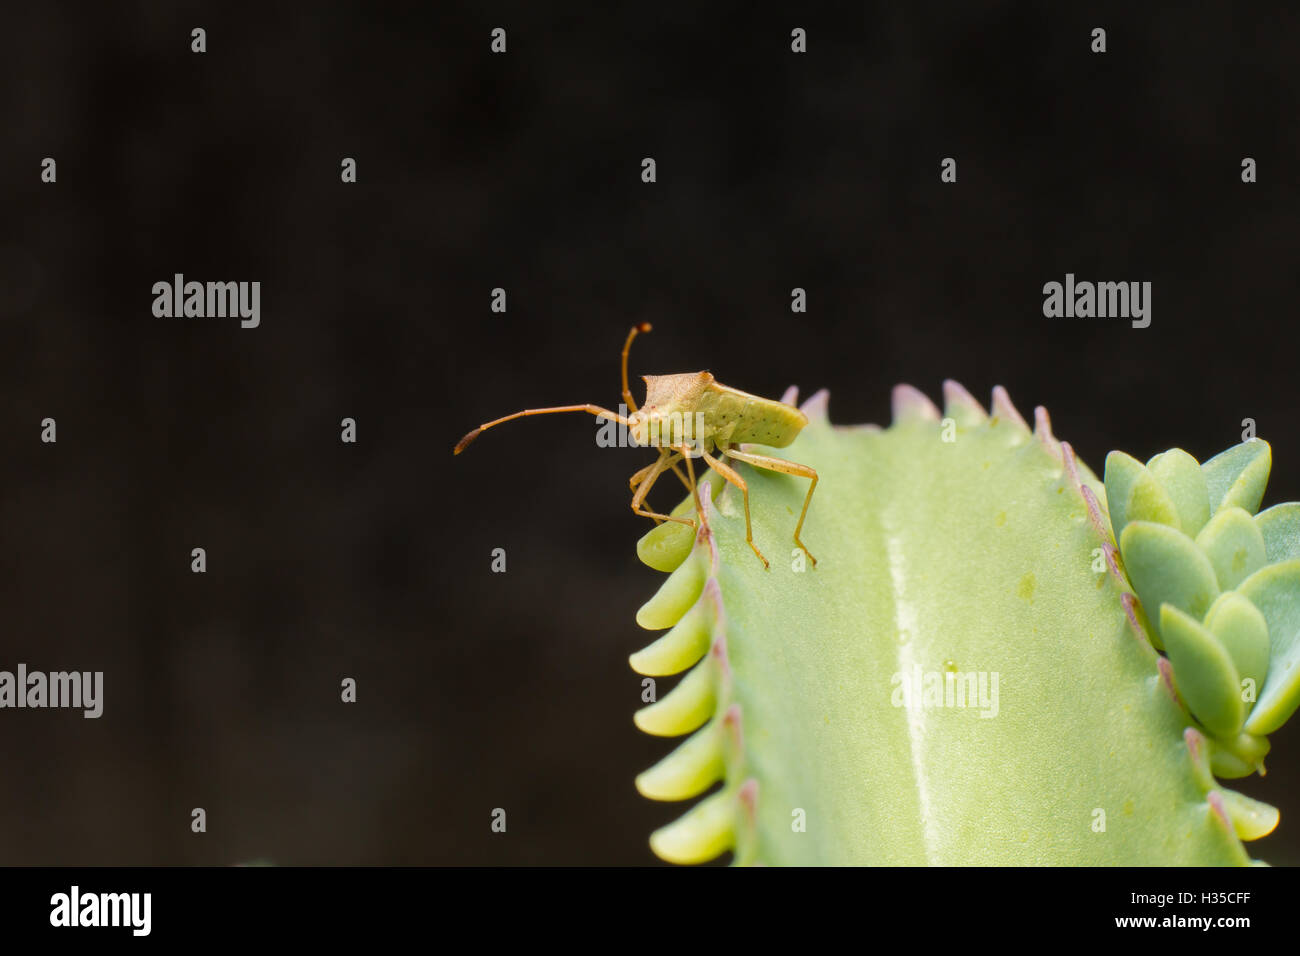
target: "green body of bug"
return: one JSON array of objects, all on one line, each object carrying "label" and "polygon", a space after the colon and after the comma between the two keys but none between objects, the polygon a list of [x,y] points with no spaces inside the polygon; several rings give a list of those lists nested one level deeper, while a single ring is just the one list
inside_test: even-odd
[{"label": "green body of bug", "polygon": [[[760,444],[777,448],[789,446],[809,421],[798,408],[719,384],[708,371],[658,376],[643,376],[647,391],[645,405],[628,417],[631,436],[638,445],[672,445],[675,438],[702,443],[706,450],[743,442]],[[678,421],[689,424],[685,434],[680,434],[674,426]]]},{"label": "green body of bug", "polygon": [[[633,512],[657,521],[674,521],[693,526],[694,520],[654,512],[644,507],[645,498],[663,472],[673,470],[695,497],[697,514],[699,503],[692,459],[700,458],[743,494],[748,544],[767,568],[768,562],[752,541],[747,483],[724,457],[773,471],[811,479],[793,539],[816,566],[816,561],[799,537],[818,478],[815,471],[807,466],[739,449],[741,442],[777,447],[789,446],[809,421],[798,408],[718,384],[709,371],[643,377],[647,389],[645,405],[638,409],[628,386],[627,361],[630,345],[638,333],[651,331],[646,322],[631,329],[622,352],[622,395],[630,414],[626,417],[596,405],[587,404],[524,410],[483,424],[463,437],[453,450],[457,455],[486,429],[520,417],[561,412],[583,412],[627,425],[632,443],[659,448],[659,459],[637,472],[631,479]],[[678,462],[686,464],[687,476],[678,469]]]}]

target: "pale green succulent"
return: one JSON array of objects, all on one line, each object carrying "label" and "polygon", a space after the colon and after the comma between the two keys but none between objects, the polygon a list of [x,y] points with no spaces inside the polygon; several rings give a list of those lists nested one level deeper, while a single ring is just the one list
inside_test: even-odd
[{"label": "pale green succulent", "polygon": [[701,862],[731,851],[739,864],[1243,864],[1252,862],[1242,843],[1272,831],[1278,812],[1215,781],[1262,771],[1268,740],[1300,704],[1300,504],[1282,504],[1257,514],[1270,466],[1269,445],[1248,440],[1201,465],[1178,448],[1141,463],[1118,452],[1108,457],[1104,484],[1055,436],[1041,407],[1032,431],[999,387],[990,414],[951,381],[943,413],[910,386],[895,389],[891,427],[830,425],[824,391],[802,405],[811,422],[782,456],[814,466],[822,478],[802,534],[820,561],[814,570],[788,542],[805,488],[793,478],[747,468],[755,541],[778,558],[766,572],[746,544],[739,495],[710,472],[699,533],[670,522],[653,529],[637,546],[643,562],[671,574],[636,617],[641,626],[668,632],[630,659],[635,671],[657,677],[689,671],[673,690],[635,716],[651,735],[693,735],[636,782],[654,800],[685,800],[722,786],[650,839],[655,853],[672,862]]}]

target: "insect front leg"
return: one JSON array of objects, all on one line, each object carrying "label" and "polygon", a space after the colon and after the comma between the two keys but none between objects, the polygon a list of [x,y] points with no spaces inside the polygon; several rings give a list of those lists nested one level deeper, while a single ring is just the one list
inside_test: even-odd
[{"label": "insect front leg", "polygon": [[[708,532],[709,528],[699,493],[699,487],[697,483],[689,447],[685,445],[672,446],[681,456],[685,463],[689,477],[695,511],[702,525],[704,532]],[[699,449],[701,455],[706,458],[710,458],[705,452],[705,446],[701,445]],[[712,498],[715,493],[711,493]]]},{"label": "insect front leg", "polygon": [[775,472],[809,478],[811,481],[794,534],[794,540],[816,567],[817,561],[801,540],[800,534],[812,496],[818,481],[818,476],[815,470],[809,466],[769,456],[739,451],[728,446],[723,453],[732,458]]},{"label": "insect front leg", "polygon": [[685,445],[680,445],[673,448],[682,458],[685,462],[689,478],[689,487],[692,495],[696,513],[702,515],[703,513],[698,491],[698,486],[696,481],[691,457],[689,453],[689,448]]},{"label": "insect front leg", "polygon": [[631,505],[633,511],[640,516],[649,517],[656,520],[656,524],[662,521],[672,521],[685,524],[693,528],[694,524],[693,520],[654,512],[643,507],[643,502],[660,475],[669,468],[673,452],[668,449],[662,449],[659,458],[653,463],[633,476],[632,483],[639,485],[636,490]]},{"label": "insect front leg", "polygon": [[629,479],[629,488],[634,491],[658,466],[660,461],[656,460],[638,471]]},{"label": "insect front leg", "polygon": [[704,452],[703,459],[727,481],[741,490],[743,498],[746,526],[746,541],[763,564],[764,568],[769,570],[769,563],[754,543],[750,518],[749,499],[747,484],[741,476],[731,467],[720,460]]},{"label": "insect front leg", "polygon": [[[685,482],[685,476],[681,474],[677,467],[675,460],[680,457],[674,452],[668,452],[668,459],[665,463],[662,453],[660,458],[646,466],[633,475],[629,481],[629,487],[634,491],[644,482],[648,479],[653,483],[663,471],[663,465],[668,464],[672,469]],[[655,516],[654,520],[656,525],[662,524],[664,520]]]},{"label": "insect front leg", "polygon": [[[678,463],[681,459],[680,453],[672,452],[668,465],[681,481],[688,492],[692,487],[686,476],[681,470]],[[658,462],[654,462],[639,471],[630,478],[630,488],[634,490],[649,474],[656,466]]]}]

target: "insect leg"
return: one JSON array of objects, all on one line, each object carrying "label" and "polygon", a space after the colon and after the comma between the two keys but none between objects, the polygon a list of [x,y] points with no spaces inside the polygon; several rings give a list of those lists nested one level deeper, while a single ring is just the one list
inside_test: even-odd
[{"label": "insect leg", "polygon": [[[660,458],[643,468],[633,475],[629,482],[629,487],[635,491],[639,485],[648,480],[652,485],[662,472],[665,463],[664,456],[668,455],[668,462],[675,472],[677,471],[676,464],[671,460],[679,456],[674,452],[664,449]],[[655,525],[662,524],[662,519],[655,517]]]},{"label": "insect leg", "polygon": [[[680,457],[679,453],[673,452],[672,457],[669,462],[669,467],[679,478],[688,491],[692,488],[685,475],[681,470],[678,464]],[[652,463],[633,475],[630,481],[630,486],[633,490],[644,480],[657,463]]]},{"label": "insect leg", "polygon": [[[640,516],[650,517],[658,523],[662,521],[672,521],[685,524],[693,528],[695,523],[690,519],[658,513],[643,508],[644,500],[662,472],[668,468],[668,462],[673,452],[667,449],[662,449],[659,458],[648,467],[649,473],[638,482],[639,486],[632,500],[631,506],[633,511]],[[642,468],[642,473],[648,470]]]},{"label": "insect leg", "polygon": [[643,482],[649,475],[652,471],[658,467],[659,461],[657,460],[637,471],[629,480],[629,486],[631,490],[635,490],[639,484]]},{"label": "insect leg", "polygon": [[694,470],[688,447],[684,444],[679,446],[674,446],[673,450],[679,453],[685,462],[689,478],[689,485],[693,498],[696,513],[702,515],[702,507],[698,491],[698,486],[695,477]]},{"label": "insect leg", "polygon": [[765,569],[769,569],[769,563],[754,543],[752,539],[752,530],[750,517],[748,485],[735,469],[710,455],[705,451],[702,458],[726,480],[741,490],[743,497],[746,525],[746,541],[763,564]]},{"label": "insect leg", "polygon": [[814,556],[808,550],[800,538],[800,534],[812,496],[818,481],[818,476],[815,470],[809,466],[769,456],[739,451],[729,447],[723,450],[725,455],[761,468],[780,473],[809,478],[811,481],[794,534],[794,541],[805,553],[815,566],[817,562]]}]

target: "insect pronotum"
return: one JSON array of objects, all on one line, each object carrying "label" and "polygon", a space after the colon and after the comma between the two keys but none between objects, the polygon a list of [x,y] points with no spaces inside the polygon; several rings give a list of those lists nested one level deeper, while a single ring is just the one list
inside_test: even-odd
[{"label": "insect pronotum", "polygon": [[[753,542],[747,482],[723,457],[775,472],[809,478],[810,483],[794,533],[794,541],[816,566],[816,560],[799,537],[818,478],[816,471],[809,466],[739,449],[740,443],[754,443],[777,448],[789,446],[809,421],[798,408],[722,385],[707,371],[643,377],[646,387],[646,401],[639,410],[629,389],[627,366],[630,347],[637,334],[651,331],[650,323],[641,323],[630,330],[621,354],[622,399],[631,413],[626,417],[592,403],[523,410],[483,424],[466,434],[452,449],[458,455],[485,430],[518,418],[540,414],[583,412],[627,426],[632,443],[660,448],[658,459],[632,475],[632,511],[657,522],[672,521],[695,527],[694,519],[658,513],[645,507],[646,497],[662,473],[674,471],[694,497],[697,515],[701,511],[692,458],[700,458],[743,493],[747,542],[766,568],[770,564]],[[677,463],[684,462],[688,475],[683,475]]]}]

